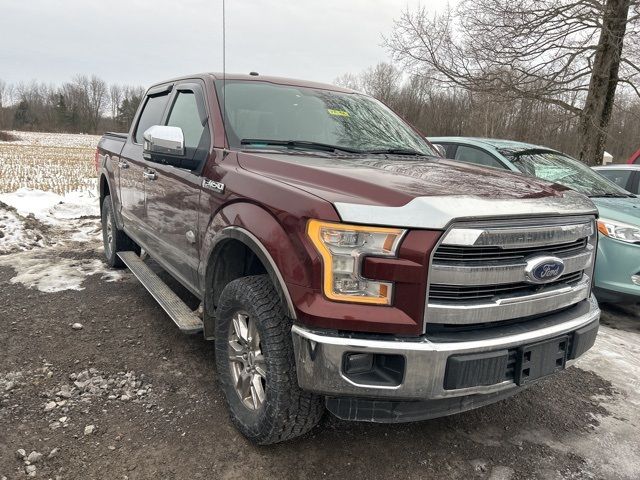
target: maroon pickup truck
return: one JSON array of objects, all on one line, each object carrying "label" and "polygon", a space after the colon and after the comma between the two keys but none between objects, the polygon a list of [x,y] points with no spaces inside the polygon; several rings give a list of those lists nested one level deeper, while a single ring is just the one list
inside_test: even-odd
[{"label": "maroon pickup truck", "polygon": [[[303,434],[316,424],[326,409],[342,419],[378,422],[400,422],[433,418],[488,404],[516,393],[534,381],[561,370],[593,345],[598,329],[600,311],[590,291],[596,249],[595,208],[586,197],[565,188],[515,174],[444,160],[421,135],[385,106],[369,96],[335,86],[254,75],[201,74],[160,83],[149,89],[128,134],[105,134],[96,150],[106,260],[112,267],[128,266],[184,333],[200,332],[215,343],[217,376],[227,400],[233,421],[242,433],[259,445],[278,442]],[[200,310],[192,312],[144,262],[148,255],[203,302]]]}]

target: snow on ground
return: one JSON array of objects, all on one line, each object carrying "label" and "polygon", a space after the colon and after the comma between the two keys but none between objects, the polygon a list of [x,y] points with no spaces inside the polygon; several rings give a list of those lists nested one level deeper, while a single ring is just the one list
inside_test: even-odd
[{"label": "snow on ground", "polygon": [[[567,438],[559,438],[545,429],[520,431],[518,436],[520,440],[543,445],[559,452],[566,453],[572,452],[586,459],[586,467],[577,478],[640,478],[640,443],[639,439],[640,423],[640,334],[629,331],[616,329],[601,325],[595,345],[575,363],[575,367],[592,372],[611,383],[615,392],[613,397],[595,393],[593,398],[607,410],[607,414],[594,417],[597,422],[588,435],[577,433]],[[586,472],[598,472],[595,476]]]},{"label": "snow on ground", "polygon": [[0,144],[23,145],[35,145],[51,147],[93,148],[96,147],[101,137],[99,135],[77,134],[39,132],[16,131],[7,132],[19,138],[15,141],[0,141]]},{"label": "snow on ground", "polygon": [[103,261],[98,259],[90,260],[82,260],[62,258],[52,255],[51,251],[44,250],[31,251],[4,257],[0,256],[0,266],[11,266],[15,271],[16,275],[10,279],[11,283],[19,283],[29,288],[33,288],[48,293],[66,290],[83,290],[83,283],[86,277],[97,274],[102,274],[102,278],[107,281],[116,281],[122,278],[121,272],[107,270]]},{"label": "snow on ground", "polygon": [[[11,280],[47,293],[68,289],[81,290],[84,279],[89,275],[102,274],[106,280],[115,281],[125,274],[107,269],[102,259],[101,232],[93,153],[100,137],[88,135],[11,131],[19,139],[15,141],[0,141],[0,266],[11,266],[16,274]],[[93,260],[78,260],[70,257],[69,252],[91,249]]]},{"label": "snow on ground", "polygon": [[612,400],[604,399],[603,406],[609,411],[609,415],[598,418],[600,424],[590,436],[577,438],[572,444],[576,452],[584,456],[593,469],[600,472],[604,478],[640,478],[640,435],[640,334],[633,332],[601,326],[595,346],[575,364],[583,369],[591,371],[603,378],[609,380],[620,394]]},{"label": "snow on ground", "polygon": [[94,162],[95,156],[95,148],[99,140],[99,136],[30,132],[10,132],[20,139],[16,141],[0,141],[0,193],[13,192],[18,189],[26,187],[64,194],[77,190],[90,189],[95,191],[97,180]]},{"label": "snow on ground", "polygon": [[[20,283],[29,288],[34,288],[43,292],[54,292],[64,290],[82,290],[83,281],[87,276],[99,274],[107,281],[118,281],[125,273],[108,270],[101,258],[101,229],[99,219],[98,197],[95,193],[84,191],[71,192],[65,195],[33,189],[23,188],[11,193],[0,194],[0,266],[10,266],[16,271],[11,283]],[[95,251],[95,260],[80,260],[62,257],[60,253],[72,249],[89,249]],[[49,234],[46,239],[38,228],[33,229],[33,224],[39,224]],[[25,228],[26,223],[32,225],[31,229]],[[2,207],[3,202],[11,208]],[[10,254],[19,251],[23,252]]]},{"label": "snow on ground", "polygon": [[36,247],[43,247],[45,243],[43,235],[38,229],[30,228],[26,225],[23,218],[11,209],[5,208],[0,202],[0,255],[2,255],[18,251],[27,250]]},{"label": "snow on ground", "polygon": [[76,220],[85,217],[99,217],[100,213],[97,193],[86,191],[74,191],[62,196],[52,192],[26,188],[21,188],[11,193],[0,194],[0,201],[16,209],[19,214],[25,216],[32,214],[43,223],[55,226],[64,226],[70,220]]}]

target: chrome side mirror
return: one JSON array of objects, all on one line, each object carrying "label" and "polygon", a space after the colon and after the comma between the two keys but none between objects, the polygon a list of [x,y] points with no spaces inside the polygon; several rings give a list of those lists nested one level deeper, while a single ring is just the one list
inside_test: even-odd
[{"label": "chrome side mirror", "polygon": [[185,154],[184,139],[184,135],[181,128],[173,126],[168,126],[154,125],[147,129],[143,135],[144,140],[143,149],[143,158],[153,161],[153,157],[159,155],[183,156]]}]

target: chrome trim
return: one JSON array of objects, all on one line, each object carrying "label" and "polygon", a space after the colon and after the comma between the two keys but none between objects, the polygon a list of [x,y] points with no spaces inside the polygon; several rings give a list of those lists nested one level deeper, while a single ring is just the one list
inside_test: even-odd
[{"label": "chrome trim", "polygon": [[[443,386],[448,356],[456,354],[466,354],[512,348],[533,343],[574,331],[599,319],[600,311],[593,295],[589,301],[589,311],[571,318],[566,312],[556,315],[568,317],[565,321],[545,324],[539,328],[527,331],[520,326],[512,328],[507,334],[488,338],[456,342],[437,343],[424,336],[416,340],[380,340],[335,336],[313,331],[299,325],[293,325],[292,332],[297,369],[298,383],[302,389],[328,395],[355,395],[379,398],[414,399],[432,399],[491,393],[519,387],[514,382],[506,381],[492,385],[450,390],[445,390]],[[396,354],[404,355],[406,362],[406,369],[402,384],[393,388],[383,388],[373,385],[362,385],[351,382],[342,375],[342,359],[345,352],[358,352]]]},{"label": "chrome trim", "polygon": [[551,243],[556,244],[571,243],[594,234],[595,228],[592,220],[583,220],[581,224],[565,225],[529,226],[498,228],[456,228],[449,231],[442,240],[442,245],[468,246],[499,246],[504,249],[547,245]]},{"label": "chrome trim", "polygon": [[547,289],[537,293],[529,295],[509,296],[497,297],[490,301],[469,302],[461,303],[441,303],[433,302],[428,303],[429,323],[435,323],[461,325],[491,322],[495,322],[544,314],[570,306],[589,297],[591,279],[585,274],[580,282],[572,286],[565,286]]},{"label": "chrome trim", "polygon": [[597,215],[597,208],[585,195],[569,190],[562,192],[562,196],[538,198],[508,199],[492,199],[470,195],[418,197],[399,207],[393,207],[337,202],[334,205],[342,221],[371,225],[378,225],[408,228],[445,229],[454,220],[473,220],[504,217],[529,217],[545,215]]},{"label": "chrome trim", "polygon": [[[527,281],[526,270],[527,262],[521,262],[509,264],[494,262],[471,265],[462,265],[433,263],[430,270],[431,284],[462,285],[496,285],[521,282]],[[587,250],[581,253],[565,257],[559,255],[558,258],[564,262],[564,274],[572,273],[587,268],[592,263],[593,251],[589,244]],[[537,260],[557,257],[540,256],[533,256],[532,260]]]}]

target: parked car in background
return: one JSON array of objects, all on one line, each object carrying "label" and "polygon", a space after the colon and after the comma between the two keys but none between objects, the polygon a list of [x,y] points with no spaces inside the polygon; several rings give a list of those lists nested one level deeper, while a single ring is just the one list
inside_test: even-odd
[{"label": "parked car in background", "polygon": [[628,160],[627,163],[630,164],[636,164],[640,165],[640,149],[639,149],[635,152],[634,152]]},{"label": "parked car in background", "polygon": [[561,184],[589,196],[598,208],[600,217],[598,221],[599,241],[594,280],[596,296],[601,302],[640,302],[640,198],[603,177],[580,162],[562,153],[545,147],[515,141],[462,137],[434,137],[429,139],[436,147],[441,146],[446,153],[446,157],[464,162],[523,173]]},{"label": "parked car in background", "polygon": [[640,194],[640,163],[629,165],[620,164],[591,167],[603,176],[628,191],[634,194]]}]

